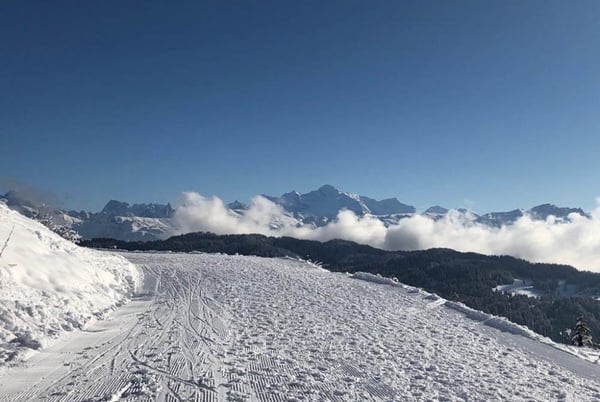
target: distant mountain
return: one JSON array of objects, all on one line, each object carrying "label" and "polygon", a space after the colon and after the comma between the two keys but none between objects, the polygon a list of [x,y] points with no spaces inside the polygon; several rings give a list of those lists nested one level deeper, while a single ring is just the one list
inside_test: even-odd
[{"label": "distant mountain", "polygon": [[520,209],[516,209],[511,211],[505,212],[493,212],[484,214],[480,216],[477,220],[478,223],[482,223],[489,226],[495,227],[499,227],[505,225],[509,225],[513,223],[520,218],[525,215],[525,211]]},{"label": "distant mountain", "polygon": [[347,193],[342,193],[332,186],[325,185],[317,190],[305,194],[301,194],[295,191],[284,194],[280,197],[275,197],[264,195],[264,197],[281,206],[287,211],[301,217],[324,217],[331,218],[335,217],[340,210],[347,209],[357,214],[363,214],[368,208],[361,202],[359,197],[355,195]]},{"label": "distant mountain", "polygon": [[430,207],[423,213],[428,214],[436,214],[443,215],[448,213],[450,211],[449,210],[445,208],[438,205]]},{"label": "distant mountain", "polygon": [[558,207],[552,204],[542,204],[530,209],[528,212],[530,216],[534,219],[546,220],[550,215],[560,219],[566,219],[569,215],[573,213],[578,214],[582,216],[589,217],[589,214],[585,213],[582,209],[578,208]]},{"label": "distant mountain", "polygon": [[164,204],[134,204],[130,206],[129,203],[111,200],[105,206],[100,213],[105,215],[116,216],[121,216],[153,218],[171,218],[174,212],[174,210],[170,204],[162,205]]},{"label": "distant mountain", "polygon": [[98,213],[83,211],[66,211],[48,206],[40,202],[34,202],[24,195],[15,191],[10,191],[1,197],[6,205],[25,216],[38,220],[56,232],[72,240],[78,237],[89,238],[97,238],[106,237],[132,241],[160,239],[172,234],[173,228],[172,216],[174,211],[170,204],[132,204],[112,200]]},{"label": "distant mountain", "polygon": [[135,204],[131,205],[125,202],[110,200],[99,213],[91,214],[75,228],[83,238],[111,237],[116,236],[121,239],[136,240],[153,240],[163,238],[173,232],[172,218],[174,211],[170,204]]},{"label": "distant mountain", "polygon": [[108,237],[131,241],[138,241],[155,240],[163,238],[173,233],[174,225],[172,219],[168,218],[153,218],[134,216],[118,216],[107,214],[98,213],[91,215],[89,219],[80,221],[81,223],[74,225],[74,229],[84,238],[99,238]]},{"label": "distant mountain", "polygon": [[[10,191],[1,197],[6,205],[26,216],[43,222],[57,232],[70,234],[74,233],[85,238],[97,238],[104,237],[130,241],[139,241],[163,239],[178,230],[172,217],[176,210],[169,204],[144,203],[132,204],[111,199],[100,212],[76,211],[66,211],[51,207],[39,201],[33,201],[25,195],[15,191]],[[269,225],[273,229],[285,226],[296,226],[305,225],[324,226],[336,218],[340,210],[349,210],[359,216],[371,215],[380,220],[387,226],[393,225],[406,218],[418,214],[437,220],[442,219],[452,210],[438,205],[433,206],[420,213],[412,206],[401,202],[396,198],[377,200],[369,197],[341,191],[331,185],[324,185],[318,189],[304,194],[295,191],[289,192],[277,197],[264,195],[267,199],[280,206],[288,216],[273,218]],[[559,207],[552,204],[542,204],[528,210],[520,209],[504,212],[492,212],[479,215],[463,209],[453,210],[454,219],[458,219],[467,224],[481,224],[493,227],[499,227],[512,224],[520,218],[526,215],[536,220],[544,220],[553,215],[556,223],[568,222],[572,213],[590,217],[580,208]],[[227,208],[237,215],[244,215],[250,207],[239,201],[227,204]]]},{"label": "distant mountain", "polygon": [[408,214],[416,213],[415,207],[401,203],[398,199],[394,198],[390,198],[379,201],[369,198],[365,196],[360,196],[361,201],[367,206],[371,214],[376,215]]},{"label": "distant mountain", "polygon": [[558,207],[552,204],[543,204],[534,207],[528,210],[518,209],[506,212],[493,212],[482,215],[476,221],[489,226],[498,227],[512,224],[520,218],[526,215],[535,220],[545,220],[550,216],[554,216],[558,222],[565,222],[569,220],[569,215],[573,213],[586,217],[590,216],[580,208]]},{"label": "distant mountain", "polygon": [[241,211],[247,210],[248,206],[245,204],[237,200],[233,202],[228,204],[227,203],[227,208],[231,210],[236,211],[243,212]]},{"label": "distant mountain", "polygon": [[379,201],[368,197],[346,192],[342,192],[336,188],[330,185],[324,185],[317,190],[304,194],[295,191],[286,193],[279,197],[264,195],[264,197],[279,205],[299,219],[312,218],[311,221],[320,220],[326,222],[336,217],[340,210],[346,209],[351,211],[360,216],[367,214],[378,215],[411,214],[415,213],[416,209],[412,206],[404,204],[394,198],[387,199]]}]

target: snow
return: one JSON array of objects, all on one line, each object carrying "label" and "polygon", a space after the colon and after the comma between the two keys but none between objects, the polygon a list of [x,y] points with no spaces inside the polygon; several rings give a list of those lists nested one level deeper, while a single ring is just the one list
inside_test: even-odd
[{"label": "snow", "polygon": [[36,348],[45,345],[65,331],[83,327],[85,323],[104,314],[108,309],[127,300],[141,280],[141,271],[121,256],[81,248],[55,234],[41,224],[25,217],[0,203],[0,245],[7,245],[0,257],[0,366],[15,359],[27,344]]},{"label": "snow", "polygon": [[396,278],[387,278],[382,276],[378,274],[377,275],[369,273],[361,272],[357,272],[351,275],[352,278],[359,279],[375,283],[381,284],[385,284],[395,286],[400,285]]},{"label": "snow", "polygon": [[[396,278],[389,278],[383,277],[379,274],[375,275],[370,273],[357,272],[348,276],[375,283],[400,287],[411,293],[418,293],[425,299],[434,301],[427,306],[442,305],[448,308],[461,312],[467,317],[473,320],[478,321],[485,325],[507,333],[521,336],[573,355],[593,363],[600,364],[600,350],[596,349],[575,347],[570,345],[556,343],[549,338],[541,335],[529,329],[528,327],[514,323],[504,317],[495,316],[469,307],[459,302],[450,301],[442,298],[435,294],[430,293],[422,289],[400,283]],[[524,281],[516,278],[515,283],[518,286],[523,285]],[[499,286],[494,290],[506,290]]]},{"label": "snow", "polygon": [[512,294],[513,295],[522,295],[534,298],[538,298],[541,297],[541,293],[532,285],[531,281],[527,280],[519,279],[514,279],[513,284],[501,285],[496,286],[493,290]]},{"label": "snow", "polygon": [[117,216],[102,214],[96,214],[90,219],[84,220],[72,227],[83,237],[89,239],[102,237],[133,241],[143,241],[154,240],[169,237],[169,235],[175,232],[174,221],[170,218],[156,218],[132,216]]},{"label": "snow", "polygon": [[[330,272],[306,261],[211,254],[149,253],[126,253],[119,255],[80,248],[0,204],[0,362],[9,363],[0,374],[0,401],[155,400],[238,401],[385,401],[536,400],[591,401],[600,399],[600,353],[592,349],[558,345],[524,327],[388,278],[367,273],[343,274]],[[23,354],[29,348],[43,348],[39,353]],[[123,306],[136,290],[139,296]],[[24,365],[16,357],[25,358]]]},{"label": "snow", "polygon": [[0,375],[0,401],[25,401],[39,399],[54,401],[107,400],[134,401],[395,401],[594,401],[600,399],[600,367],[530,335],[527,331],[513,331],[508,323],[487,325],[494,317],[454,304],[430,293],[376,275],[332,273],[302,261],[212,254],[146,253],[124,253],[127,258],[145,270],[143,291],[147,296],[139,298],[110,314],[109,319],[91,324],[85,332],[74,332],[28,360],[26,366],[13,368]]}]

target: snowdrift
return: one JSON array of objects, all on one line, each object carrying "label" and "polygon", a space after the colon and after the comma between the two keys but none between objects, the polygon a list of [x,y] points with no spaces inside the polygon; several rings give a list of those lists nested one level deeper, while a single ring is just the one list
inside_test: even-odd
[{"label": "snowdrift", "polygon": [[80,328],[91,319],[101,317],[108,309],[126,301],[141,283],[141,272],[123,257],[93,250],[81,248],[55,234],[41,224],[23,216],[0,203],[0,365],[14,359],[20,351],[42,347],[62,332]]}]

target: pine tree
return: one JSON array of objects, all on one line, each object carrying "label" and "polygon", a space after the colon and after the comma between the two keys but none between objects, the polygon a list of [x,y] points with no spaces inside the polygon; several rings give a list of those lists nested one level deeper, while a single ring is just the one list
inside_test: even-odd
[{"label": "pine tree", "polygon": [[574,334],[571,340],[576,346],[589,346],[589,347],[593,346],[592,336],[586,322],[582,316],[577,318],[577,322],[575,328]]}]

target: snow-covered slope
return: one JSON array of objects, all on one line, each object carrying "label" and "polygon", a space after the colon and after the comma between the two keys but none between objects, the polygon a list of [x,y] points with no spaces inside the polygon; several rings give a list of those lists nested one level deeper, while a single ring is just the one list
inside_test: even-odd
[{"label": "snow-covered slope", "polygon": [[139,284],[141,274],[135,266],[120,256],[81,248],[53,233],[43,225],[20,214],[0,203],[0,363],[12,359],[22,346],[39,347],[62,332],[80,327],[92,318],[103,314],[105,310],[127,299]]},{"label": "snow-covered slope", "polygon": [[153,297],[136,301],[115,312],[113,321],[104,321],[65,344],[42,353],[27,362],[28,367],[17,368],[0,375],[0,401],[46,400],[51,401],[247,401],[251,402],[316,401],[600,401],[600,367],[561,350],[522,327],[445,300],[434,295],[375,276],[332,273],[301,261],[225,255],[137,253],[123,255],[146,270],[145,288]]}]

